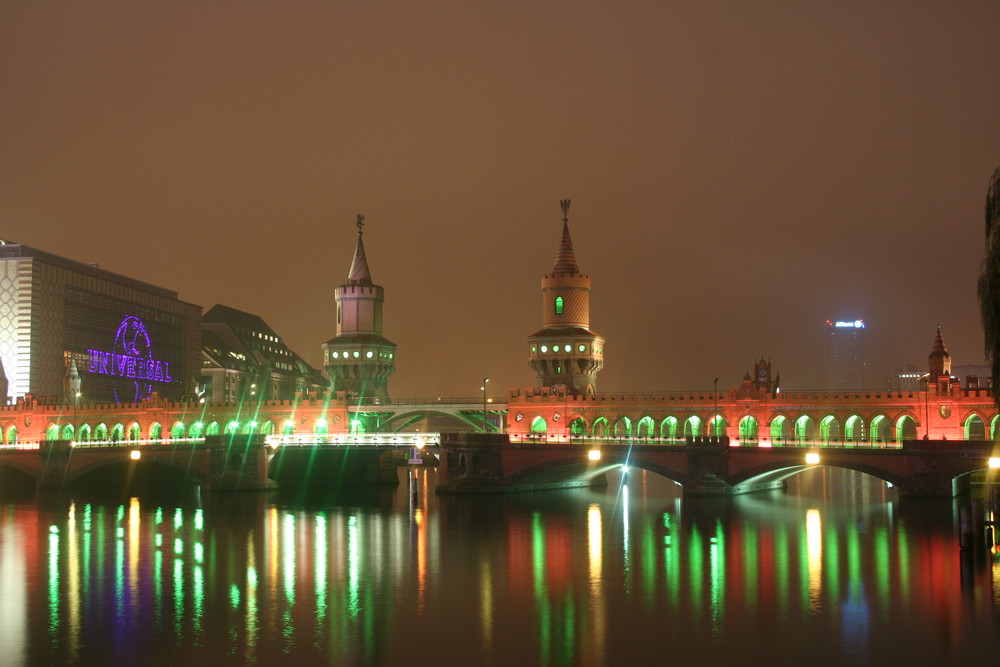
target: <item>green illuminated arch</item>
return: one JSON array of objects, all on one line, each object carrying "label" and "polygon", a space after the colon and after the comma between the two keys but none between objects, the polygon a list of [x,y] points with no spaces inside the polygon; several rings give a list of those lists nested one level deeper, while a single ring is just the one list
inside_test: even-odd
[{"label": "green illuminated arch", "polygon": [[63,426],[61,439],[66,440],[74,440],[74,428],[71,424],[67,424]]},{"label": "green illuminated arch", "polygon": [[250,420],[243,425],[242,434],[247,435],[252,435],[257,429],[258,425],[256,421]]},{"label": "green illuminated arch", "polygon": [[613,435],[616,437],[631,437],[632,433],[632,421],[626,416],[621,416],[614,423]]},{"label": "green illuminated arch", "polygon": [[110,440],[114,443],[121,442],[124,438],[125,429],[122,423],[116,423],[112,428],[110,434]]},{"label": "green illuminated arch", "polygon": [[747,415],[742,418],[739,423],[739,438],[741,443],[756,442],[758,441],[758,424],[756,418],[750,415]]},{"label": "green illuminated arch", "polygon": [[891,423],[885,415],[880,414],[873,417],[870,427],[870,440],[872,444],[891,442],[892,440],[890,430]]},{"label": "green illuminated arch", "polygon": [[183,439],[185,436],[185,426],[180,420],[174,423],[171,429],[171,439]]},{"label": "green illuminated arch", "polygon": [[150,425],[149,432],[149,438],[153,440],[157,440],[161,439],[162,435],[162,426],[159,422],[155,422]]},{"label": "green illuminated arch", "polygon": [[595,437],[604,437],[608,435],[609,428],[609,424],[607,419],[603,417],[599,417],[594,422],[592,429],[592,435]]},{"label": "green illuminated arch", "polygon": [[864,426],[864,422],[859,415],[852,415],[845,421],[844,438],[845,443],[859,443],[864,442],[865,438]]},{"label": "green illuminated arch", "polygon": [[89,424],[84,424],[80,426],[80,427],[77,439],[80,442],[89,442],[92,437],[91,428]]},{"label": "green illuminated arch", "polygon": [[726,435],[728,424],[723,416],[719,414],[715,414],[710,420],[707,426],[709,436],[714,437],[721,437]]},{"label": "green illuminated arch", "polygon": [[18,431],[16,425],[12,425],[7,429],[6,436],[6,440],[7,444],[15,445],[18,441]]},{"label": "green illuminated arch", "polygon": [[271,420],[267,420],[261,425],[260,432],[263,435],[271,435],[274,430],[274,424]]},{"label": "green illuminated arch", "polygon": [[656,431],[655,423],[651,417],[645,416],[638,421],[636,427],[636,436],[642,438],[656,437],[655,429]]},{"label": "green illuminated arch", "polygon": [[[327,420],[323,418],[315,420],[313,432],[317,435],[325,435],[329,433],[329,426]],[[360,426],[360,420],[356,418],[352,418],[352,432],[356,433],[365,431],[359,430]]]},{"label": "green illuminated arch", "polygon": [[807,415],[802,415],[795,421],[795,438],[798,443],[815,442],[815,424],[811,417]]},{"label": "green illuminated arch", "polygon": [[834,415],[828,415],[821,420],[819,427],[820,435],[820,441],[824,443],[841,442],[843,439],[843,434],[840,422]]},{"label": "green illuminated arch", "polygon": [[198,421],[191,425],[188,434],[188,438],[203,438],[204,436],[205,426],[203,422]]},{"label": "green illuminated arch", "polygon": [[976,413],[972,413],[965,421],[964,426],[964,436],[966,440],[985,440],[986,436],[986,430],[984,421],[980,415]]},{"label": "green illuminated arch", "polygon": [[673,416],[669,416],[662,421],[660,425],[660,436],[667,439],[676,440],[678,436],[678,422],[677,418]]},{"label": "green illuminated arch", "polygon": [[224,435],[229,436],[233,436],[239,432],[240,425],[238,421],[232,419],[225,427],[224,431]]},{"label": "green illuminated arch", "polygon": [[684,432],[683,434],[685,438],[693,438],[701,436],[701,419],[697,416],[693,415],[684,422]]},{"label": "green illuminated arch", "polygon": [[52,424],[46,429],[45,434],[45,440],[49,441],[53,441],[58,439],[59,429],[58,425]]},{"label": "green illuminated arch", "polygon": [[284,420],[282,427],[282,435],[290,435],[294,433],[295,429],[295,423],[291,420]]},{"label": "green illuminated arch", "polygon": [[127,441],[132,442],[136,442],[140,440],[141,436],[141,428],[139,424],[135,422],[129,425]]},{"label": "green illuminated arch", "polygon": [[903,415],[896,421],[896,441],[901,444],[906,440],[917,440],[916,421],[911,415]]},{"label": "green illuminated arch", "polygon": [[575,417],[570,424],[570,434],[574,437],[582,437],[586,435],[586,431],[587,429],[586,424],[582,417]]},{"label": "green illuminated arch", "polygon": [[108,427],[103,423],[99,423],[95,429],[94,435],[94,439],[98,441],[107,441],[109,438]]},{"label": "green illuminated arch", "polygon": [[217,421],[211,421],[207,426],[205,432],[206,437],[213,436],[218,436],[220,433],[220,427]]},{"label": "green illuminated arch", "polygon": [[547,432],[547,425],[545,420],[541,416],[537,416],[531,421],[530,429],[532,433],[543,433]]},{"label": "green illuminated arch", "polygon": [[997,438],[997,431],[998,423],[1000,423],[1000,415],[996,415],[991,421],[990,430],[990,439],[995,441]]},{"label": "green illuminated arch", "polygon": [[564,299],[560,295],[555,298],[554,304],[555,314],[563,314],[564,310]]},{"label": "green illuminated arch", "polygon": [[366,431],[364,420],[356,416],[351,418],[349,423],[350,427],[350,432],[356,434],[367,432]]},{"label": "green illuminated arch", "polygon": [[770,438],[773,443],[782,444],[787,440],[790,434],[789,430],[788,421],[784,415],[777,415],[772,420],[770,424]]}]

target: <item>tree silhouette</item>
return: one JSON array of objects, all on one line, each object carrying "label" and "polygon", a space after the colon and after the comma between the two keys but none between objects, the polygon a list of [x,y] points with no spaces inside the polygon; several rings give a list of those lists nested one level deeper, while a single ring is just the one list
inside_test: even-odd
[{"label": "tree silhouette", "polygon": [[991,366],[992,378],[992,393],[995,404],[1000,408],[1000,167],[992,175],[985,202],[985,238],[986,252],[977,289],[980,306],[986,357]]}]

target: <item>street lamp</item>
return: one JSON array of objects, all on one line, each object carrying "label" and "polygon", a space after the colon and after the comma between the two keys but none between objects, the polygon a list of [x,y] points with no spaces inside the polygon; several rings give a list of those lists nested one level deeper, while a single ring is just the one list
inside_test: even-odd
[{"label": "street lamp", "polygon": [[488,377],[484,377],[481,389],[483,393],[482,399],[483,401],[483,429],[484,433],[488,431],[487,412],[487,385],[490,380]]},{"label": "street lamp", "polygon": [[81,392],[77,391],[74,395],[73,408],[73,435],[75,442],[80,440],[78,432],[77,413],[78,408],[80,401],[81,396]]},{"label": "street lamp", "polygon": [[717,389],[718,378],[715,378],[713,382],[713,401],[712,430],[715,436],[718,437],[718,424],[716,420],[718,419],[717,410],[717,402],[718,398]]}]

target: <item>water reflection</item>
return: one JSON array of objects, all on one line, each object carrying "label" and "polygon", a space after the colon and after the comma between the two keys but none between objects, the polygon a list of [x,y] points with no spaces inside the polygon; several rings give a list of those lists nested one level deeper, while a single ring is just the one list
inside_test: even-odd
[{"label": "water reflection", "polygon": [[132,497],[121,502],[79,495],[0,504],[0,591],[3,603],[0,662],[175,663],[180,660],[271,663],[291,654],[313,662],[364,664],[404,663],[428,650],[440,664],[494,663],[602,664],[646,656],[652,641],[680,659],[741,659],[755,650],[779,663],[809,654],[817,663],[870,662],[876,659],[954,659],[998,642],[997,568],[961,566],[950,502],[900,502],[878,482],[850,473],[817,469],[794,481],[787,492],[727,499],[681,499],[673,484],[640,470],[603,491],[584,490],[512,497],[435,497],[433,474],[422,471],[405,479],[397,491],[319,498],[294,494],[189,496],[174,499]]}]

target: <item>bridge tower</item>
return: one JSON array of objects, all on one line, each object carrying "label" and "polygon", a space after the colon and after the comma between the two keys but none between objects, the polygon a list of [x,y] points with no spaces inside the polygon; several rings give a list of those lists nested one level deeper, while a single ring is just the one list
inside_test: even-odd
[{"label": "bridge tower", "polygon": [[394,369],[395,344],[383,337],[382,307],[384,300],[384,287],[373,283],[366,257],[362,237],[365,216],[358,214],[357,219],[357,243],[347,282],[337,287],[335,293],[337,312],[336,336],[322,345],[324,356],[324,369],[331,379],[331,386],[334,391],[344,391],[351,399],[388,398],[387,382]]},{"label": "bridge tower", "polygon": [[938,326],[932,350],[928,358],[929,382],[938,387],[940,392],[946,393],[951,384],[951,375],[952,365],[951,356],[948,351],[942,334],[940,326]]},{"label": "bridge tower", "polygon": [[590,275],[579,273],[568,226],[568,212],[570,203],[569,199],[561,201],[563,216],[562,236],[552,273],[543,275],[541,282],[542,294],[543,328],[529,337],[529,365],[535,370],[539,386],[565,385],[569,394],[594,394],[596,390],[596,376],[603,366],[603,350],[605,339],[590,329]]}]

